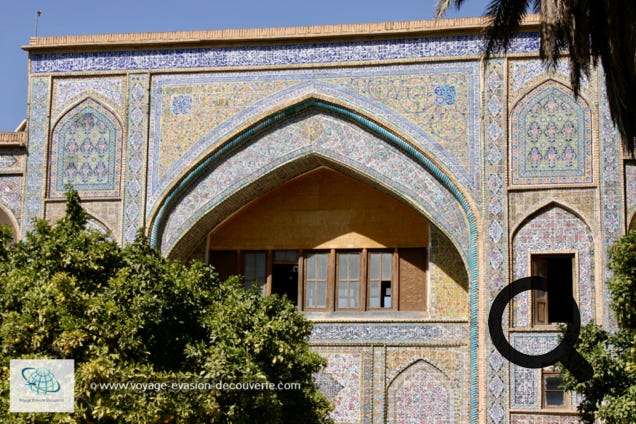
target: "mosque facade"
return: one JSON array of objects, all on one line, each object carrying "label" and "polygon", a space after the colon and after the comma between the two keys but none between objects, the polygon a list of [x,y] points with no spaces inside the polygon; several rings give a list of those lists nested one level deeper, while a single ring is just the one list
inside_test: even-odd
[{"label": "mosque facade", "polygon": [[636,225],[636,163],[625,156],[609,113],[602,70],[593,70],[574,97],[566,61],[548,73],[538,57],[538,22],[530,17],[506,54],[483,59],[482,19],[468,19],[265,29],[31,38],[25,49],[29,54],[28,119],[15,133],[0,133],[0,222],[11,226],[19,240],[31,229],[34,217],[54,220],[63,214],[66,183],[77,188],[94,226],[122,244],[131,243],[141,227],[164,255],[185,260],[196,258],[215,265],[221,275],[243,274],[247,283],[260,285],[264,294],[286,295],[314,324],[310,345],[329,362],[316,380],[335,406],[332,416],[336,423],[576,423],[577,395],[559,390],[559,374],[551,368],[531,369],[512,364],[495,349],[488,331],[488,315],[493,299],[510,281],[537,274],[561,284],[556,292],[524,292],[511,301],[503,317],[503,330],[514,349],[531,354],[545,353],[557,345],[559,312],[552,306],[560,295],[575,298],[583,325],[593,320],[608,328],[616,326],[608,307],[607,252],[614,240]]}]

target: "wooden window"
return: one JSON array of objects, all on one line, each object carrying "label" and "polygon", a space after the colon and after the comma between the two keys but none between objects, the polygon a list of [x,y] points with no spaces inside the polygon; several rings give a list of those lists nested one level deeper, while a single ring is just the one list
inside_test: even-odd
[{"label": "wooden window", "polygon": [[570,408],[570,400],[571,396],[566,392],[562,386],[562,378],[559,373],[551,370],[542,370],[542,402],[544,408]]},{"label": "wooden window", "polygon": [[304,310],[315,311],[354,310],[389,310],[422,311],[426,310],[426,273],[428,256],[424,247],[388,250],[363,250],[301,251],[290,250],[260,251],[210,251],[210,262],[224,279],[232,275],[243,274],[247,288],[258,284],[264,294],[275,294],[286,297]]},{"label": "wooden window", "polygon": [[393,260],[393,252],[370,252],[368,261],[369,265],[368,276],[368,309],[390,309],[392,305]]},{"label": "wooden window", "polygon": [[547,292],[540,290],[534,290],[532,293],[532,322],[534,326],[547,325],[558,322],[572,322],[573,312],[572,300],[573,298],[573,272],[574,254],[552,254],[548,255],[532,255],[532,275],[544,277],[548,280],[548,284],[550,288],[550,296]]},{"label": "wooden window", "polygon": [[328,273],[329,263],[329,254],[325,252],[309,252],[306,254],[305,267],[305,298],[304,307],[308,309],[325,309],[327,305]]},{"label": "wooden window", "polygon": [[245,280],[246,287],[250,287],[254,285],[260,286],[264,294],[267,275],[267,252],[244,252],[244,268],[243,273]]},{"label": "wooden window", "polygon": [[337,253],[337,272],[336,285],[337,301],[336,305],[338,309],[357,309],[360,305],[361,256],[359,252],[352,253]]}]

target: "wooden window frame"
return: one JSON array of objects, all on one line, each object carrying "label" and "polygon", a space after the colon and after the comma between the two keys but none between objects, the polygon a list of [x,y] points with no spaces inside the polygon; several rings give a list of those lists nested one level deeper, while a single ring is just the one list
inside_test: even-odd
[{"label": "wooden window frame", "polygon": [[[552,251],[548,252],[531,252],[529,260],[531,275],[538,275],[536,267],[537,260],[555,258],[569,258],[571,261],[571,291],[572,297],[577,303],[578,293],[578,257],[577,252],[569,251]],[[529,310],[530,316],[528,322],[532,328],[550,329],[558,327],[558,322],[551,322],[549,312],[549,300],[547,291],[543,297],[544,301],[540,301],[535,290],[531,290],[529,298],[530,306]],[[545,309],[546,319],[545,323],[538,321],[538,306],[543,302]]]},{"label": "wooden window frame", "polygon": [[[561,375],[562,374],[553,369],[550,368],[546,369],[541,369],[541,382],[540,386],[541,400],[541,406],[543,409],[554,410],[572,410],[572,393],[567,391],[564,389],[559,389],[555,390],[547,388],[547,378],[556,377],[561,378]],[[557,405],[548,405],[547,394],[551,392],[563,392],[563,404]]]}]

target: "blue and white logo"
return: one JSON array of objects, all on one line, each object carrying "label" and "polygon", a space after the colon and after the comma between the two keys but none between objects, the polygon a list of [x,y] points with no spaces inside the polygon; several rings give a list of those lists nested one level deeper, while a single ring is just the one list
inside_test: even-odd
[{"label": "blue and white logo", "polygon": [[10,412],[74,412],[74,360],[48,360],[33,359],[29,360],[10,360]]}]

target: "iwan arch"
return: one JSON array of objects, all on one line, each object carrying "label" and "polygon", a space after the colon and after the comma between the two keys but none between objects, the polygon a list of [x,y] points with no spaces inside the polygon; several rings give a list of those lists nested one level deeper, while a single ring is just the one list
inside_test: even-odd
[{"label": "iwan arch", "polygon": [[[63,186],[69,181],[80,191],[94,226],[129,244],[139,227],[145,227],[153,243],[168,256],[212,262],[222,274],[244,273],[249,283],[262,285],[264,294],[286,294],[315,324],[311,344],[330,364],[317,379],[335,405],[334,420],[339,423],[483,422],[500,423],[572,422],[577,396],[555,392],[551,370],[530,370],[509,364],[491,345],[486,322],[491,299],[510,281],[533,272],[554,272],[555,267],[569,267],[569,289],[579,304],[583,323],[592,319],[612,327],[604,284],[607,247],[631,225],[636,208],[636,165],[623,157],[607,110],[602,75],[594,72],[577,100],[571,94],[565,65],[547,75],[537,56],[536,25],[530,20],[507,56],[481,59],[480,19],[233,31],[34,38],[26,48],[30,56],[30,99],[26,126],[20,132],[0,134],[0,218],[24,236],[33,217],[57,218],[63,210]],[[504,320],[511,344],[528,351],[548,350],[557,333],[539,297],[520,296]]]}]

